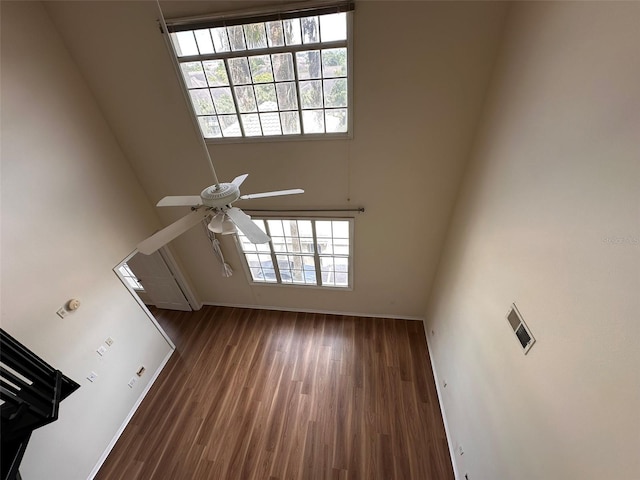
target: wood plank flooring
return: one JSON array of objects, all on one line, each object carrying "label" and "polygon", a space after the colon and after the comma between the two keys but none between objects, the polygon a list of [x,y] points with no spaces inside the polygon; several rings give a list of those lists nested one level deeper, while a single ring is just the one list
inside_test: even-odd
[{"label": "wood plank flooring", "polygon": [[178,348],[100,470],[95,479],[240,479],[244,480],[325,479],[391,479],[448,480],[454,478],[421,321],[398,320],[215,307],[205,307],[199,312],[173,312],[154,309],[154,313]]}]

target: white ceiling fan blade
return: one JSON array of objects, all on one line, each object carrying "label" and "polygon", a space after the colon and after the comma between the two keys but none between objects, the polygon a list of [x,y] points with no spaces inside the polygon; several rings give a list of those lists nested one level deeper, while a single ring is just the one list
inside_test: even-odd
[{"label": "white ceiling fan blade", "polygon": [[257,244],[266,243],[272,239],[265,233],[252,221],[250,216],[246,215],[243,211],[236,207],[233,207],[225,211],[241,232],[253,243]]},{"label": "white ceiling fan blade", "polygon": [[207,209],[203,208],[192,212],[166,227],[138,244],[137,247],[138,251],[146,255],[150,255],[160,248],[199,223],[205,217],[210,214]]},{"label": "white ceiling fan blade", "polygon": [[262,198],[287,195],[300,194],[304,193],[304,189],[291,189],[287,190],[273,191],[253,194],[243,195],[238,198],[242,200]]},{"label": "white ceiling fan blade", "polygon": [[244,174],[234,178],[234,179],[231,183],[235,185],[236,187],[240,187],[240,186],[248,176],[248,174]]},{"label": "white ceiling fan blade", "polygon": [[190,196],[167,196],[160,200],[155,206],[161,207],[172,206],[193,206],[202,205],[202,201],[199,195],[192,195]]}]

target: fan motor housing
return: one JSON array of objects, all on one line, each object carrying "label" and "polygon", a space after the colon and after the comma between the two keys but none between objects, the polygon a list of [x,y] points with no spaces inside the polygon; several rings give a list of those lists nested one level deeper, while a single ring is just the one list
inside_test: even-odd
[{"label": "fan motor housing", "polygon": [[230,204],[240,197],[240,192],[238,187],[231,183],[220,183],[217,187],[214,185],[208,187],[203,190],[200,195],[204,205],[211,207],[222,207]]}]

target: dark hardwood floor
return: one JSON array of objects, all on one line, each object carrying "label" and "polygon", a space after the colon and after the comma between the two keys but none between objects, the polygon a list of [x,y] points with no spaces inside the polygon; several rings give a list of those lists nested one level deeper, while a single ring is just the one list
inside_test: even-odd
[{"label": "dark hardwood floor", "polygon": [[199,312],[154,311],[155,316],[178,347],[95,478],[100,479],[240,479],[244,480],[315,479],[394,479],[445,480],[454,478],[421,321],[412,321],[215,307],[205,307]]}]

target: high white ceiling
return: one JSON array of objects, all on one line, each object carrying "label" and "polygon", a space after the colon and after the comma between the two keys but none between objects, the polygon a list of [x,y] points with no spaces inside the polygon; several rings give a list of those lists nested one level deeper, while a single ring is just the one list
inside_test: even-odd
[{"label": "high white ceiling", "polygon": [[[364,206],[367,211],[355,218],[354,291],[329,291],[299,287],[249,286],[230,238],[223,239],[223,248],[237,274],[228,279],[220,277],[220,269],[201,231],[195,229],[172,243],[187,273],[203,302],[419,317],[423,316],[455,198],[473,138],[500,39],[506,8],[503,2],[357,2],[354,14],[354,137],[350,140],[243,143],[208,146],[221,181],[227,181],[242,173],[251,174],[243,186],[244,193],[298,187],[306,189],[305,195],[252,201],[251,207],[326,208]],[[93,93],[149,200],[154,203],[166,195],[196,194],[211,183],[208,167],[164,42],[158,28],[158,5],[150,1],[46,2],[47,9]],[[187,16],[256,5],[267,2],[198,2],[160,2],[166,17]],[[157,212],[164,223],[169,223],[186,212],[173,208]]]}]

